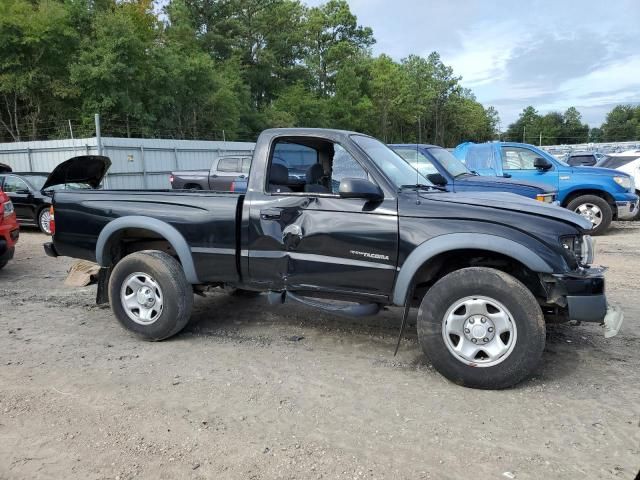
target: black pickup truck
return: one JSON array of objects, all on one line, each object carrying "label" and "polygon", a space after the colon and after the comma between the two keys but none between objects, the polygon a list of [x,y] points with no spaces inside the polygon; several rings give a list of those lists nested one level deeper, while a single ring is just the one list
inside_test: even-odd
[{"label": "black pickup truck", "polygon": [[[511,194],[458,194],[446,192],[432,184],[384,144],[371,137],[352,132],[322,129],[271,129],[259,135],[246,194],[209,192],[88,190],[55,192],[53,203],[53,242],[45,244],[46,253],[92,260],[103,267],[98,288],[98,301],[109,301],[114,314],[124,327],[148,340],[161,340],[177,334],[189,321],[194,294],[212,286],[265,293],[272,302],[295,301],[343,315],[373,315],[383,306],[403,307],[403,328],[411,306],[418,307],[417,326],[419,343],[436,369],[455,383],[476,388],[508,388],[534,372],[545,346],[545,322],[571,320],[604,323],[606,336],[616,335],[622,322],[622,312],[606,303],[603,269],[592,267],[593,250],[588,221],[570,211]],[[65,162],[50,175],[48,184],[82,181],[97,186],[110,163],[105,157],[85,157]],[[292,175],[286,164],[297,165]],[[307,169],[303,177],[297,172],[303,166]]]}]

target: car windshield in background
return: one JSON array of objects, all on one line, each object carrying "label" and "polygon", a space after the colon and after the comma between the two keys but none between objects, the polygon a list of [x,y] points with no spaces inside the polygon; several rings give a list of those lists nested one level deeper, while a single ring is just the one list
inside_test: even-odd
[{"label": "car windshield in background", "polygon": [[640,155],[636,156],[609,156],[596,165],[599,167],[615,169],[625,165],[639,158],[640,158]]},{"label": "car windshield in background", "polygon": [[[43,175],[22,175],[22,179],[23,178],[36,190],[40,191],[44,185],[48,177],[49,176]],[[68,183],[66,184],[56,185],[47,189],[56,191],[59,190],[73,190],[90,189],[91,187],[90,185],[83,183]]]},{"label": "car windshield in background", "polygon": [[41,190],[45,182],[48,177],[45,175],[21,175],[21,177],[25,180],[36,190]]},{"label": "car windshield in background", "polygon": [[445,149],[440,147],[428,148],[430,154],[434,156],[454,178],[467,174],[473,175],[464,164]]},{"label": "car windshield in background", "polygon": [[429,186],[434,186],[429,181],[400,156],[383,143],[373,138],[360,135],[351,135],[353,140],[370,158],[384,173],[394,184],[398,188],[407,185],[414,185],[419,184]]}]

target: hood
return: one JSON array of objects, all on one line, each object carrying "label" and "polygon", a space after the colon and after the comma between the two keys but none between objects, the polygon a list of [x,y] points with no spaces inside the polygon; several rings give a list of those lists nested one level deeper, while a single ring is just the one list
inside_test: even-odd
[{"label": "hood", "polygon": [[12,172],[12,168],[8,165],[0,163],[0,173],[7,173]]},{"label": "hood", "polygon": [[584,230],[591,230],[593,224],[583,217],[562,207],[548,204],[518,195],[510,193],[498,192],[493,193],[475,192],[469,193],[439,193],[421,194],[422,197],[429,200],[476,206],[481,206],[500,210],[531,214],[545,217],[566,222],[571,224]]},{"label": "hood", "polygon": [[628,175],[617,170],[613,169],[598,167],[589,167],[575,166],[571,168],[573,173],[584,174],[589,174],[606,176],[611,177],[615,176]]},{"label": "hood", "polygon": [[509,187],[528,187],[533,188],[545,193],[555,193],[556,191],[552,188],[550,188],[546,185],[539,183],[520,180],[512,178],[502,177],[474,175],[475,176],[466,176],[456,179],[456,182],[468,182],[474,185],[489,185],[495,187],[502,185]]},{"label": "hood", "polygon": [[90,155],[84,155],[72,158],[58,165],[49,175],[41,190],[43,190],[58,185],[62,185],[70,183],[85,183],[89,185],[93,188],[98,188],[104,176],[111,165],[110,159],[104,156]]}]

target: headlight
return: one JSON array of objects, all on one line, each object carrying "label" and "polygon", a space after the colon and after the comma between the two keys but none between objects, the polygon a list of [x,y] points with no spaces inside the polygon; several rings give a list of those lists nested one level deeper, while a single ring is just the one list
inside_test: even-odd
[{"label": "headlight", "polygon": [[555,194],[540,194],[536,195],[536,200],[539,201],[546,203],[553,203],[555,200]]},{"label": "headlight", "polygon": [[631,177],[625,176],[617,176],[613,177],[613,179],[616,183],[626,190],[630,189],[632,184],[631,181]]},{"label": "headlight", "polygon": [[562,246],[573,254],[579,265],[584,266],[591,265],[594,261],[594,243],[592,237],[589,235],[583,235],[581,236],[573,236],[563,237],[560,239]]}]

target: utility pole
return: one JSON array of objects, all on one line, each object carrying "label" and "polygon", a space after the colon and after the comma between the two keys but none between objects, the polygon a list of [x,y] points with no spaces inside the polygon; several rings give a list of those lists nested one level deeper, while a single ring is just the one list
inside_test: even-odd
[{"label": "utility pole", "polygon": [[68,123],[70,132],[71,139],[74,140],[73,132],[72,127],[71,121],[72,120],[68,119]]},{"label": "utility pole", "polygon": [[540,132],[539,142],[539,146],[541,146],[542,142],[542,132]]},{"label": "utility pole", "polygon": [[524,125],[523,128],[523,138],[522,143],[526,143],[526,125]]},{"label": "utility pole", "polygon": [[98,155],[102,156],[102,142],[100,124],[100,115],[96,113],[94,116],[95,126],[96,141],[97,147],[97,151]]}]

